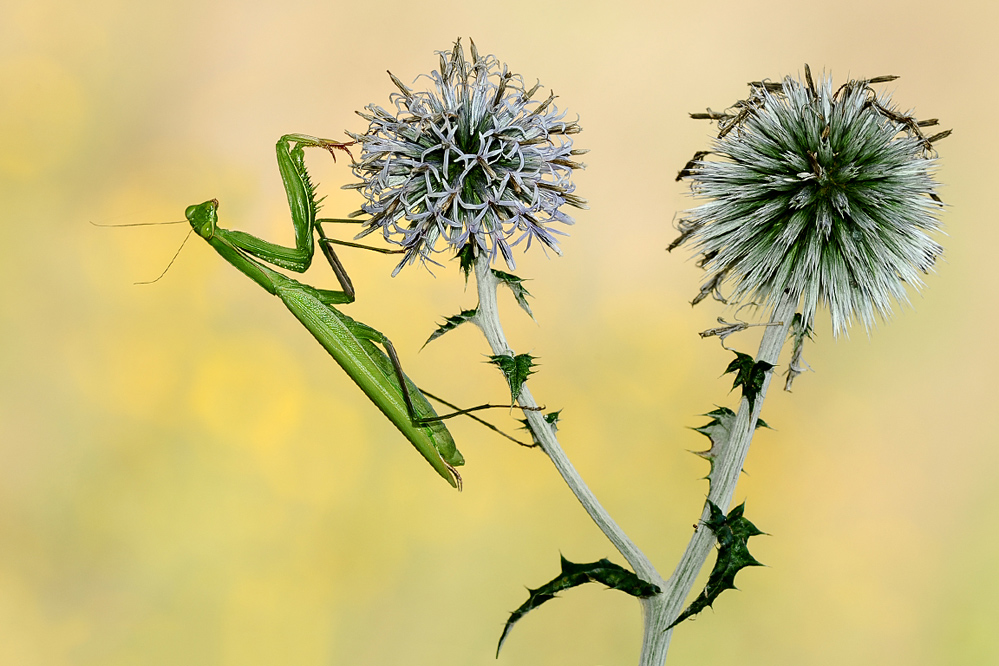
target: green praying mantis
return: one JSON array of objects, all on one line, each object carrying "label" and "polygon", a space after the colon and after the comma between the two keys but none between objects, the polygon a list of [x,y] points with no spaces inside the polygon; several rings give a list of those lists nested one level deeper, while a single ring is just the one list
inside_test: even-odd
[{"label": "green praying mantis", "polygon": [[[343,314],[333,306],[354,302],[355,292],[349,278],[331,246],[335,242],[352,246],[356,244],[327,238],[316,215],[318,207],[314,187],[305,168],[304,149],[308,147],[325,148],[335,157],[335,151],[351,145],[300,134],[290,134],[281,137],[276,146],[277,160],[289,203],[295,234],[295,248],[277,245],[246,233],[219,227],[217,214],[219,203],[214,199],[187,208],[185,215],[194,231],[217,251],[220,256],[271,294],[278,296],[367,396],[402,433],[439,474],[454,487],[461,489],[461,478],[455,468],[465,461],[447,428],[423,394],[404,373],[393,345],[382,333]],[[286,276],[266,266],[263,262],[301,273],[310,266],[314,253],[314,231],[319,234],[321,248],[336,276],[342,291],[318,289]]]}]

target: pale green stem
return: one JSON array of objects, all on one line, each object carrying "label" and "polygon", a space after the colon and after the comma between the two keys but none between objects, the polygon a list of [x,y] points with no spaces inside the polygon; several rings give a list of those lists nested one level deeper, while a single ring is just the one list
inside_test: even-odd
[{"label": "pale green stem", "polygon": [[[642,600],[644,629],[640,666],[662,666],[665,662],[672,632],[665,629],[680,613],[696,577],[714,546],[715,536],[704,524],[710,516],[707,502],[695,533],[673,575],[665,582],[648,559],[614,521],[586,485],[565,454],[551,428],[539,411],[524,411],[532,432],[567,484],[592,519],[623,556],[641,579],[658,585],[664,592],[657,596]],[[742,400],[728,443],[714,461],[714,478],[708,498],[727,513],[755,430],[750,424],[756,424],[772,375],[772,371],[768,373],[751,410],[747,398]],[[498,282],[485,258],[476,258],[475,267],[479,304],[475,320],[483,332],[494,355],[514,355],[503,333],[496,302],[496,289]],[[756,360],[776,365],[795,310],[796,299],[784,297],[775,308],[770,323],[766,328]],[[521,390],[518,405],[536,409],[537,404],[526,384]]]},{"label": "pale green stem", "polygon": [[[644,554],[614,521],[587,486],[562,449],[551,427],[544,419],[528,387],[524,384],[517,402],[520,406],[531,409],[525,415],[531,429],[544,451],[551,460],[562,477],[591,518],[627,561],[639,577],[662,588],[664,581]],[[498,313],[496,297],[497,279],[491,272],[488,257],[479,256],[474,263],[479,303],[475,321],[483,332],[494,355],[515,355],[505,337]]]},{"label": "pale green stem", "polygon": [[[655,621],[658,626],[653,631],[662,638],[654,647],[656,653],[647,655],[643,652],[642,665],[661,666],[665,660],[672,632],[664,630],[679,614],[699,572],[714,546],[716,539],[705,523],[710,516],[710,510],[706,501],[699,523],[678,565],[668,581],[663,596],[664,602],[661,607],[657,604]],[[731,502],[742,470],[769,385],[773,375],[772,370],[767,375],[751,409],[747,399],[743,398],[728,441],[714,460],[711,484],[708,499],[726,513]],[[756,361],[764,361],[776,367],[798,300],[785,294],[775,307],[762,339]]]}]

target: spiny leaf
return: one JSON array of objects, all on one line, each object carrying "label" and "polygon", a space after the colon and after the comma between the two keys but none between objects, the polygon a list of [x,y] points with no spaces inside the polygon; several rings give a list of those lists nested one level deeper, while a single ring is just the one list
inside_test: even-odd
[{"label": "spiny leaf", "polygon": [[[544,419],[553,432],[556,433],[558,429],[558,422],[560,418],[561,409],[544,415]],[[528,431],[531,435],[534,446],[541,447],[541,443],[538,439],[533,430],[530,427],[529,422],[526,418],[518,420],[523,424],[522,428]]]},{"label": "spiny leaf", "polygon": [[535,373],[531,368],[536,358],[527,353],[515,356],[503,355],[490,356],[489,361],[499,367],[506,377],[510,387],[512,402],[516,402],[521,393],[523,385],[529,375]]},{"label": "spiny leaf", "polygon": [[[711,468],[706,478],[712,482],[713,467],[715,459],[719,456],[722,449],[727,446],[731,436],[731,430],[736,418],[736,413],[726,407],[719,407],[703,416],[713,417],[711,421],[704,425],[693,429],[709,438],[711,446],[708,450],[693,452],[697,455],[709,461]],[[769,428],[765,421],[757,419],[756,428],[763,427]]]},{"label": "spiny leaf", "polygon": [[447,332],[456,328],[463,323],[473,320],[477,312],[477,307],[469,310],[463,310],[457,315],[446,317],[445,322],[441,324],[437,328],[423,345],[423,348],[432,341],[438,338]]},{"label": "spiny leaf", "polygon": [[460,262],[460,269],[464,274],[466,282],[474,266],[475,257],[474,254],[474,243],[470,242],[464,245],[458,252],[456,255]]},{"label": "spiny leaf", "polygon": [[705,523],[715,535],[718,541],[717,559],[704,589],[689,606],[667,629],[670,629],[689,617],[712,605],[715,600],[724,590],[735,589],[734,580],[736,574],[742,569],[749,566],[763,566],[748,552],[748,539],[753,536],[765,534],[743,516],[744,510],[744,503],[732,509],[726,517],[720,508],[708,499],[711,516]]},{"label": "spiny leaf", "polygon": [[756,398],[763,386],[766,377],[766,373],[775,366],[764,361],[754,362],[750,355],[735,351],[736,359],[731,362],[723,374],[737,373],[732,387],[742,386],[742,395],[747,398],[752,410]]},{"label": "spiny leaf", "polygon": [[747,381],[751,372],[754,361],[752,356],[735,351],[736,359],[730,362],[723,374],[737,373],[733,388]]},{"label": "spiny leaf", "polygon": [[617,589],[639,598],[645,598],[661,593],[660,587],[642,580],[633,572],[605,559],[590,563],[573,563],[561,556],[561,575],[537,589],[529,589],[529,599],[512,613],[503,630],[497,649],[497,658],[501,648],[514,624],[528,612],[555,597],[558,592],[589,582],[599,582],[612,589]]},{"label": "spiny leaf", "polygon": [[492,269],[493,275],[504,284],[510,288],[517,302],[528,315],[534,320],[533,314],[526,299],[531,295],[523,285],[523,279],[515,275]]}]

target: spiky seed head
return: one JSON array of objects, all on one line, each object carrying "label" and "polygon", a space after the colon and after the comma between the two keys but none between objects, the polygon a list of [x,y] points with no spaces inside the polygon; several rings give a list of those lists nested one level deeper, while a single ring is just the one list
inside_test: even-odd
[{"label": "spiky seed head", "polygon": [[583,151],[573,149],[571,136],[581,131],[577,121],[567,120],[554,104],[554,94],[542,102],[534,99],[540,85],[525,89],[521,76],[513,74],[492,55],[480,56],[472,43],[471,61],[466,59],[459,40],[451,51],[439,52],[440,68],[427,75],[431,90],[415,91],[389,73],[398,91],[390,96],[394,113],[372,104],[360,115],[370,123],[366,134],[351,135],[363,148],[352,172],[361,182],[346,186],[360,190],[366,201],[355,215],[370,214],[359,237],[380,229],[387,241],[400,245],[407,251],[393,274],[418,258],[426,262],[434,252],[450,250],[457,253],[471,244],[477,256],[488,256],[491,262],[499,253],[511,268],[515,265],[510,247],[526,241],[525,250],[535,239],[560,254],[555,234],[565,235],[552,224],[572,225],[573,219],[561,210],[563,204],[584,209],[587,202],[573,194],[572,170],[585,166],[575,160]]},{"label": "spiky seed head", "polygon": [[[733,290],[727,301],[776,304],[783,291],[800,300],[805,325],[810,327],[819,304],[829,305],[834,333],[843,333],[856,316],[869,329],[878,317],[890,316],[893,301],[907,302],[905,284],[922,287],[921,273],[927,273],[943,250],[929,235],[939,229],[938,216],[942,208],[932,173],[935,163],[932,142],[950,133],[944,132],[926,139],[920,128],[937,122],[919,121],[895,108],[888,95],[878,94],[870,87],[897,77],[851,81],[834,91],[831,78],[824,78],[816,88],[806,64],[804,82],[788,77],[781,83],[751,82],[751,95],[724,113],[690,114],[719,121],[719,134],[709,153],[699,153],[677,176],[691,178],[694,195],[708,201],[686,212],[677,225],[682,234],[669,249],[689,241],[702,255],[700,265],[708,272],[698,300],[710,293],[721,299],[718,287],[724,284]],[[706,159],[710,153],[723,159]]]}]

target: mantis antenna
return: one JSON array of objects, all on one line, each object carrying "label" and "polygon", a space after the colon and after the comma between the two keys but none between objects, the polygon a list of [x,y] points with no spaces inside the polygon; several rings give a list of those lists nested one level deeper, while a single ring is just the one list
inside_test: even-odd
[{"label": "mantis antenna", "polygon": [[[90,224],[97,227],[112,228],[126,227],[155,226],[179,224],[189,224],[187,220],[181,220],[179,221],[113,224],[103,224],[90,221]],[[160,280],[166,273],[173,264],[193,232],[193,229],[190,229],[179,247],[167,265],[158,277],[149,281],[137,281],[132,284],[136,285],[145,285],[152,284]]]}]

